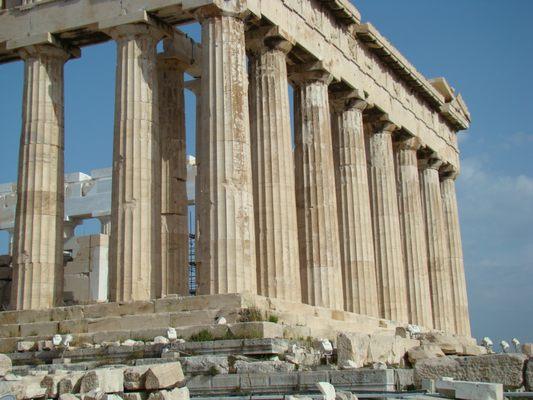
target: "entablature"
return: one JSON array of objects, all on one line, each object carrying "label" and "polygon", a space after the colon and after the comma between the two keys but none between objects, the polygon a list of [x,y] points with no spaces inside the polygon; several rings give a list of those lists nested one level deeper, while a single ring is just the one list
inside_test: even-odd
[{"label": "entablature", "polygon": [[[397,125],[417,136],[453,164],[458,164],[458,152],[455,134],[458,130],[467,129],[470,122],[470,115],[460,95],[456,95],[452,92],[443,94],[441,89],[447,85],[430,81],[421,74],[370,23],[360,24],[361,17],[356,8],[347,0],[239,0],[247,7],[252,18],[250,23],[269,23],[278,26],[295,40],[294,54],[306,54],[304,62],[319,61],[328,67],[331,74],[349,88],[367,92],[369,101],[391,117]],[[38,43],[43,37],[74,47],[107,41],[109,37],[105,32],[105,27],[122,23],[148,22],[153,19],[169,26],[184,24],[194,20],[194,10],[220,0],[124,0],[119,2],[114,0],[87,1],[53,0],[4,0],[0,16],[0,63],[19,59],[17,48]],[[191,63],[190,74],[198,78],[200,71],[200,46],[176,30],[174,45],[169,47],[179,57],[189,57]]]}]

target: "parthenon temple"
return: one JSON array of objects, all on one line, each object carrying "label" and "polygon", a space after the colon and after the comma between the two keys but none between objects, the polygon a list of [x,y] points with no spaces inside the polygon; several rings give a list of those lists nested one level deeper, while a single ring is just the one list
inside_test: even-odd
[{"label": "parthenon temple", "polygon": [[[455,183],[460,170],[457,132],[469,128],[470,115],[464,102],[444,78],[426,79],[372,24],[362,22],[360,12],[347,0],[0,0],[0,63],[24,61],[22,120],[12,244],[11,310],[45,310],[64,305],[64,242],[72,223],[66,217],[64,154],[64,66],[69,60],[82,57],[82,47],[114,40],[117,52],[112,177],[109,181],[110,206],[102,231],[109,239],[107,296],[97,301],[123,303],[189,296],[189,203],[194,201],[196,295],[204,296],[247,294],[282,302],[338,312],[467,336],[471,335]],[[184,90],[191,90],[196,96],[196,172],[193,196],[187,196],[187,167]],[[201,24],[201,42],[196,42],[179,29],[192,22]],[[291,95],[295,107],[291,116]]]}]

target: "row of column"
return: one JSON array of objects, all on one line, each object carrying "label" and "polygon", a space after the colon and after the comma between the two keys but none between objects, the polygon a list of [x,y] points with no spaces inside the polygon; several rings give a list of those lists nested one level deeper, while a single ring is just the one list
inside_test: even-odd
[{"label": "row of column", "polygon": [[[331,94],[336,100],[329,103],[331,77],[325,70],[300,67],[287,72],[286,56],[292,45],[279,35],[269,36],[249,48],[251,89],[248,95],[248,69],[246,64],[245,25],[239,14],[211,9],[197,14],[202,24],[202,77],[198,100],[197,145],[197,247],[198,293],[203,294],[246,292],[354,312],[469,334],[467,304],[453,173],[439,177],[439,160],[429,157],[419,172],[417,139],[405,137],[393,144],[394,125],[387,121],[375,120],[363,125],[364,100],[350,95]],[[110,33],[117,43],[116,108],[113,165],[112,234],[110,261],[110,301],[128,301],[160,297],[169,293],[186,294],[187,218],[183,89],[183,65],[175,60],[157,59],[156,46],[162,35],[149,25],[139,24],[114,28]],[[62,261],[58,235],[62,234],[63,126],[63,65],[69,55],[48,45],[25,50],[26,71],[15,243],[15,288],[13,297],[15,308],[48,308],[57,303]],[[295,89],[295,149],[292,153],[288,90],[288,76]]]}]

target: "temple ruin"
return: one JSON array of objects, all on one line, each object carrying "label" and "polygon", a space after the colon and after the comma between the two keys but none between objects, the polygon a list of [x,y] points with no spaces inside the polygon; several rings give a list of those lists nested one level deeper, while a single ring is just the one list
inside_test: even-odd
[{"label": "temple ruin", "polygon": [[[21,351],[21,343],[45,341],[55,334],[73,334],[73,346],[99,346],[104,341],[147,341],[170,330],[187,340],[205,331],[221,340],[236,337],[286,340],[328,338],[341,347],[342,334],[386,335],[391,339],[387,365],[397,362],[425,340],[405,332],[415,326],[420,335],[444,335],[455,344],[441,346],[446,354],[479,355],[481,351],[471,336],[455,182],[460,170],[457,132],[469,128],[470,114],[461,96],[443,78],[427,79],[371,24],[362,22],[358,9],[347,0],[0,0],[0,63],[24,61],[24,93],[18,182],[0,186],[0,229],[9,231],[12,239],[10,273],[9,311],[0,313],[0,352]],[[111,168],[90,173],[64,174],[64,64],[82,56],[83,46],[114,40],[117,51],[113,164]],[[194,92],[196,100],[196,151],[194,164],[186,154],[184,89]],[[101,234],[83,238],[74,236],[75,226],[88,217],[101,219]],[[201,42],[195,42],[179,28],[192,22],[201,24]],[[191,293],[190,226],[195,226],[194,289]],[[294,121],[291,125],[289,87],[293,87]],[[382,359],[371,354],[359,367]],[[189,220],[188,206],[195,205],[194,221]],[[257,319],[250,310],[259,310],[262,319]]]}]

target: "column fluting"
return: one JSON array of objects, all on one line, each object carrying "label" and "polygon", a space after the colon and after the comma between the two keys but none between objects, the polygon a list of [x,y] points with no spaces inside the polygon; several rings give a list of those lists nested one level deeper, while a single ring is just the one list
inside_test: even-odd
[{"label": "column fluting", "polygon": [[177,294],[184,296],[189,295],[188,236],[188,222],[187,175],[184,84],[184,73],[186,65],[178,60],[161,57],[158,61],[159,119],[161,151],[161,235],[162,295]]},{"label": "column fluting", "polygon": [[297,216],[299,231],[300,270],[303,302],[313,305],[343,310],[342,278],[338,223],[337,203],[336,199],[330,112],[328,93],[328,85],[331,80],[331,75],[324,71],[312,71],[298,74],[291,77],[295,85],[294,97],[295,117],[295,169]]},{"label": "column fluting", "polygon": [[443,162],[435,156],[431,155],[419,161],[421,193],[424,212],[426,237],[428,257],[428,265],[432,303],[434,328],[450,332],[455,332],[455,324],[453,310],[451,280],[451,275],[447,245],[445,237],[444,216],[439,177],[439,169]]},{"label": "column fluting", "polygon": [[373,127],[369,140],[369,166],[372,214],[377,277],[379,292],[380,315],[384,318],[401,322],[408,322],[407,291],[403,258],[396,184],[394,166],[394,159],[391,134],[396,128],[393,124],[386,122]]},{"label": "column fluting", "polygon": [[22,127],[19,155],[16,215],[13,242],[13,264],[14,268],[11,301],[11,307],[18,310],[29,309],[45,309],[60,305],[62,299],[63,277],[63,236],[64,200],[64,64],[70,56],[61,49],[47,45],[39,45],[26,48],[20,52],[25,64]]},{"label": "column fluting", "polygon": [[448,244],[449,256],[449,262],[451,270],[451,278],[452,296],[454,308],[456,333],[465,336],[471,336],[471,332],[468,305],[468,300],[464,267],[462,244],[457,203],[455,185],[455,180],[458,174],[454,171],[445,173],[441,180],[441,191],[443,206],[445,225],[445,236]]},{"label": "column fluting", "polygon": [[398,186],[398,199],[403,250],[406,275],[409,322],[428,328],[433,328],[433,320],[427,256],[427,248],[425,232],[425,223],[421,198],[417,155],[417,151],[420,147],[420,140],[414,137],[402,138],[395,142],[396,171]]},{"label": "column fluting", "polygon": [[196,189],[198,229],[197,234],[197,273],[199,294],[239,293],[245,291],[257,293],[254,217],[251,160],[249,112],[248,101],[248,79],[245,50],[244,22],[237,13],[210,8],[198,15],[202,26],[202,79],[201,110],[202,120],[200,133],[197,137],[198,184]]},{"label": "column fluting", "polygon": [[[365,101],[355,98],[333,101],[333,147],[335,171],[336,191],[339,220],[339,232],[344,300],[344,309],[348,311],[372,316],[379,317],[379,312],[372,223],[366,153],[363,124],[363,112],[367,105]],[[332,98],[337,96],[333,93]]]},{"label": "column fluting", "polygon": [[146,300],[161,296],[162,271],[161,266],[161,168],[158,117],[158,89],[156,50],[156,46],[161,36],[159,32],[150,26],[142,24],[120,26],[113,29],[110,33],[117,43],[117,56],[115,122],[113,165],[112,214],[109,273],[110,277],[109,293],[111,301],[127,301]]},{"label": "column fluting", "polygon": [[301,290],[298,247],[298,230],[296,210],[294,171],[294,162],[292,150],[290,113],[286,57],[292,46],[289,42],[281,39],[272,38],[250,49],[250,99],[252,164],[255,214],[258,293],[262,295],[297,302],[301,302]]}]

